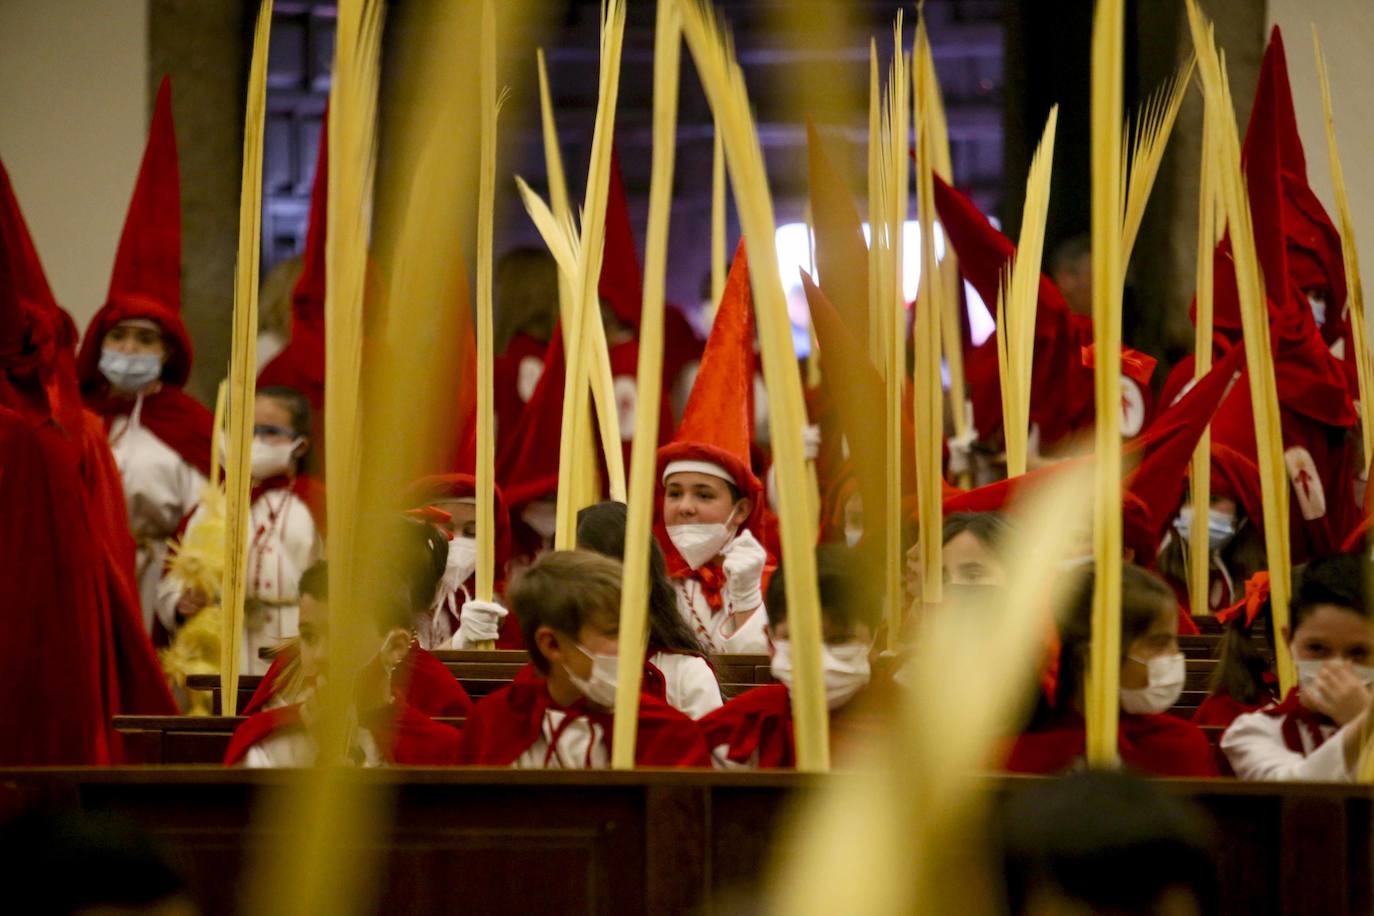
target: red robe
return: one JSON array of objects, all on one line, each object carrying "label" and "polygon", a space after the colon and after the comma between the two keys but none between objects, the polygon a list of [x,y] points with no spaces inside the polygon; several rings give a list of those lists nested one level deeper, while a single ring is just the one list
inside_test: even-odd
[{"label": "red robe", "polygon": [[[435,656],[418,646],[412,646],[411,650],[393,674],[393,682],[406,705],[427,716],[442,717],[465,717],[474,705],[463,686]],[[264,710],[280,688],[279,681],[287,663],[296,654],[291,650],[278,653],[242,713],[251,716]]]},{"label": "red robe", "polygon": [[[563,710],[569,717],[585,716],[603,728],[608,746],[613,732],[613,718],[610,713],[591,710],[582,699],[568,707],[560,707],[551,699],[544,679],[528,664],[509,685],[489,695],[475,705],[464,727],[460,761],[465,765],[508,767],[541,738],[544,715],[550,708]],[[642,767],[710,767],[710,755],[698,725],[682,713],[649,694],[641,693],[635,755],[635,765]]]},{"label": "red robe", "polygon": [[[769,684],[752,688],[701,719],[698,723],[705,735],[708,749],[728,745],[727,758],[734,763],[747,764],[753,760],[759,769],[795,767],[795,745],[790,693],[784,684]],[[844,706],[830,713],[830,740],[832,757],[841,757],[845,749],[881,734],[885,720],[867,711],[866,691]]]},{"label": "red robe", "polygon": [[[139,421],[204,476],[210,475],[213,417],[208,409],[181,389],[164,383],[155,393],[144,397]],[[89,408],[103,418],[107,432],[115,417],[130,415],[136,399],[100,395],[88,396],[86,400]]]},{"label": "red robe", "polygon": [[542,366],[548,344],[522,332],[512,337],[504,352],[493,360],[493,410],[497,427],[497,453],[503,451],[507,446],[510,437],[515,431],[527,402],[520,398],[518,384],[521,363],[528,358],[535,358]]},{"label": "red robe", "polygon": [[[435,721],[399,699],[396,703],[360,717],[360,724],[372,732],[390,764],[407,766],[449,766],[457,764],[461,737],[459,730]],[[256,713],[240,725],[232,737],[224,759],[226,767],[240,764],[253,746],[279,732],[305,729],[300,713],[300,705],[296,704]]]},{"label": "red robe", "polygon": [[[1122,712],[1119,721],[1119,748],[1121,759],[1126,766],[1150,775],[1185,778],[1214,777],[1219,775],[1214,754],[1204,734],[1198,726],[1167,714],[1131,714]],[[1071,768],[1085,753],[1085,727],[1082,719],[1076,716],[1067,716],[1050,728],[1024,734],[1015,739],[1004,768],[1009,772],[1049,775]]]},{"label": "red robe", "polygon": [[103,652],[102,578],[96,573],[99,549],[90,528],[89,511],[83,500],[77,448],[51,421],[33,423],[7,406],[0,406],[0,545],[0,645],[5,653],[0,668],[0,766],[108,764],[112,756],[111,709],[106,705]]}]

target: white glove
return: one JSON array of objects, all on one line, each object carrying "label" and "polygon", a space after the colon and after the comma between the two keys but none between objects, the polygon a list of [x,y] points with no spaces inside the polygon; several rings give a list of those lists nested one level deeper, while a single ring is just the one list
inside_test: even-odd
[{"label": "white glove", "polygon": [[732,612],[752,610],[763,605],[762,576],[767,557],[766,551],[749,530],[744,530],[723,549],[723,570],[726,586],[726,595]]},{"label": "white glove", "polygon": [[499,636],[501,623],[508,613],[507,609],[496,603],[472,599],[464,602],[461,609],[459,627],[450,644],[452,649],[467,649],[479,643],[495,641]]},{"label": "white glove", "polygon": [[810,424],[802,428],[803,455],[805,460],[814,461],[818,456],[822,440],[820,427],[816,424]]}]

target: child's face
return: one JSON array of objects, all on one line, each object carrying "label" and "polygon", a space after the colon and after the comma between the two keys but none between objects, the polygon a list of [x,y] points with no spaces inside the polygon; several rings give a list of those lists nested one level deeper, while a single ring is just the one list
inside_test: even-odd
[{"label": "child's face", "polygon": [[[823,642],[827,645],[838,645],[856,642],[873,643],[873,633],[866,623],[855,622],[847,626],[839,625],[829,618],[822,617],[822,632]],[[784,620],[774,625],[769,624],[770,640],[790,640],[790,633],[787,622]]]},{"label": "child's face", "polygon": [[254,422],[254,437],[272,444],[281,444],[293,442],[297,437],[294,429],[290,412],[281,402],[271,396],[258,396],[255,401]]},{"label": "child's face", "polygon": [[1354,664],[1367,665],[1374,656],[1374,627],[1364,618],[1352,610],[1335,605],[1321,605],[1308,614],[1289,640],[1290,648],[1295,659],[1299,661],[1334,660],[1344,659]]},{"label": "child's face", "polygon": [[1005,585],[1005,570],[993,551],[969,531],[962,531],[943,545],[942,560],[943,583],[958,585]]},{"label": "child's face", "polygon": [[303,675],[307,681],[314,681],[322,675],[327,675],[329,635],[327,604],[307,594],[301,594],[299,601],[300,656]]},{"label": "child's face", "polygon": [[[717,524],[728,523],[733,515],[739,523],[748,513],[748,500],[742,499],[737,502],[733,500],[728,484],[721,478],[697,472],[681,471],[670,476],[665,483],[664,502],[664,520],[666,525],[691,524]],[[736,511],[737,506],[744,511]]]},{"label": "child's face", "polygon": [[450,515],[450,522],[439,526],[453,536],[457,537],[476,538],[476,508],[474,503],[470,501],[442,501],[434,505]]},{"label": "child's face", "polygon": [[594,660],[587,655],[618,655],[618,608],[615,612],[608,612],[602,619],[584,624],[574,636],[546,627],[539,627],[535,634],[536,643],[542,653],[549,662],[552,675],[560,667],[583,679],[590,679]]},{"label": "child's face", "polygon": [[139,323],[124,321],[118,323],[108,331],[102,341],[102,347],[127,355],[155,355],[166,361],[167,354],[166,345],[160,331]]},{"label": "child's face", "polygon": [[1177,637],[1178,619],[1176,609],[1169,607],[1161,610],[1150,629],[1131,643],[1126,649],[1127,658],[1123,660],[1120,676],[1120,687],[1127,689],[1142,689],[1149,686],[1148,661],[1157,657],[1177,654],[1179,650]]}]

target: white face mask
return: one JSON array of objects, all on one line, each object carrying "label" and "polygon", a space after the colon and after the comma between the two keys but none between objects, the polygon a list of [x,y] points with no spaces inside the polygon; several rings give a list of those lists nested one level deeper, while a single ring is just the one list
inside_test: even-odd
[{"label": "white face mask", "polygon": [[126,394],[134,394],[145,389],[160,377],[163,366],[163,359],[155,354],[127,354],[105,347],[100,354],[99,370],[115,389]]},{"label": "white face mask", "polygon": [[[828,709],[834,710],[846,704],[869,683],[871,676],[869,661],[871,647],[869,643],[858,640],[837,645],[822,645],[822,672],[826,687]],[[773,642],[773,654],[770,669],[774,678],[791,689],[793,679],[789,640],[780,639]]]},{"label": "white face mask", "polygon": [[[1209,507],[1207,521],[1209,550],[1214,552],[1223,549],[1234,537],[1238,529],[1234,515]],[[1193,509],[1191,505],[1186,505],[1181,508],[1178,516],[1174,522],[1174,528],[1186,542],[1191,538],[1191,528],[1193,516]]]},{"label": "white face mask", "polygon": [[590,678],[584,679],[565,666],[565,670],[574,686],[586,699],[599,706],[606,708],[614,708],[616,694],[618,657],[614,655],[602,655],[594,654],[580,644],[575,642],[574,646],[592,661],[592,669]]},{"label": "white face mask", "polygon": [[1147,661],[1130,656],[1131,659],[1145,665],[1148,672],[1147,687],[1136,689],[1120,688],[1121,707],[1126,713],[1140,714],[1163,713],[1175,704],[1182,692],[1186,678],[1186,660],[1183,653],[1158,656]]},{"label": "white face mask", "polygon": [[845,525],[845,538],[847,546],[853,548],[857,546],[863,538],[864,530],[861,526],[853,526]]},{"label": "white face mask", "polygon": [[733,508],[725,523],[697,523],[670,525],[666,527],[668,536],[673,545],[692,570],[696,570],[718,556],[735,535],[736,526],[731,525],[735,514]]},{"label": "white face mask", "polygon": [[556,503],[540,500],[529,504],[522,510],[521,517],[542,539],[549,539],[555,536],[556,529]]},{"label": "white face mask", "polygon": [[1309,292],[1306,297],[1312,312],[1315,322],[1319,328],[1323,327],[1326,321],[1327,309],[1327,303],[1324,297],[1319,296]]},{"label": "white face mask", "polygon": [[477,546],[474,538],[458,536],[448,542],[448,551],[443,579],[443,584],[448,587],[450,593],[457,591],[474,573],[477,559]]},{"label": "white face mask", "polygon": [[[1330,660],[1298,660],[1296,664],[1300,688],[1310,690],[1315,682],[1321,669]],[[1359,665],[1351,665],[1351,670],[1363,683],[1367,687],[1374,683],[1374,667]]]},{"label": "white face mask", "polygon": [[284,443],[270,443],[255,436],[251,446],[251,472],[253,479],[259,481],[285,474],[293,467],[295,459],[294,451],[300,443],[299,439]]}]

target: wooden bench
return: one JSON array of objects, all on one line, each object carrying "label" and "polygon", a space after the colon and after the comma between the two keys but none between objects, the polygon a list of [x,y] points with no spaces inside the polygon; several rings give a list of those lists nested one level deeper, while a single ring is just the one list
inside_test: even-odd
[{"label": "wooden bench", "polygon": [[[246,718],[242,716],[152,716],[123,715],[113,717],[113,726],[123,736],[126,762],[130,764],[169,765],[218,765],[222,763],[233,733]],[[435,720],[460,729],[465,720],[461,718],[439,718]]]},{"label": "wooden bench", "polygon": [[[386,792],[393,809],[381,835],[357,838],[361,847],[382,851],[376,912],[517,914],[574,912],[610,916],[644,913],[749,912],[732,893],[752,890],[778,847],[778,830],[792,798],[804,798],[845,775],[821,776],[692,772],[529,772],[502,770],[395,770],[350,773],[362,784]],[[1193,800],[1217,826],[1216,865],[1221,891],[1220,915],[1342,916],[1369,913],[1374,899],[1371,846],[1372,799],[1365,787],[1260,784],[1216,781],[1160,781],[1163,791]],[[298,776],[288,771],[249,771],[212,768],[0,770],[0,808],[9,811],[53,803],[123,813],[153,832],[187,878],[203,914],[217,916],[240,911],[249,858],[282,842],[255,813],[254,804],[266,788],[286,785]],[[1034,778],[989,778],[995,804]]]}]

